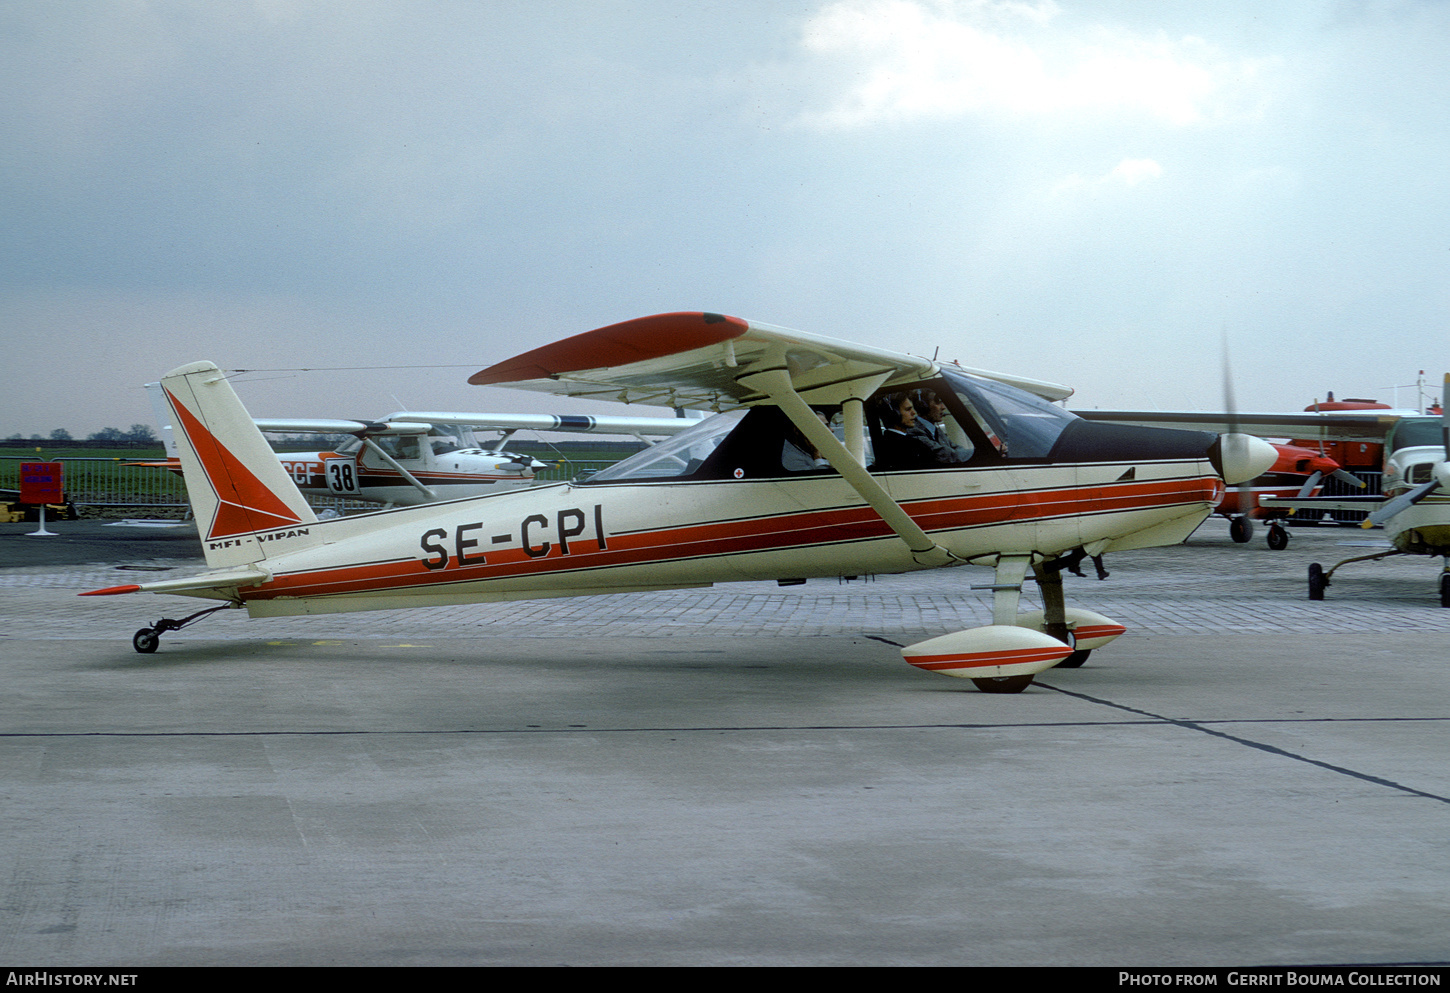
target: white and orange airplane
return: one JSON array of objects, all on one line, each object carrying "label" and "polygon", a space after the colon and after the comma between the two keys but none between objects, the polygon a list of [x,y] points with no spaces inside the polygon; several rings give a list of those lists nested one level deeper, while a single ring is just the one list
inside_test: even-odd
[{"label": "white and orange airplane", "polygon": [[[282,453],[276,456],[304,496],[352,499],[395,507],[481,495],[534,483],[536,471],[550,464],[503,448],[517,430],[629,436],[649,445],[651,438],[668,437],[689,428],[695,421],[684,417],[652,417],[403,411],[373,421],[309,418],[255,418],[255,422],[264,433],[348,434],[354,438],[332,451]],[[129,464],[182,472],[168,401],[160,382],[147,384],[168,457],[167,462],[143,461]],[[476,437],[476,429],[501,433],[487,442]]]},{"label": "white and orange airplane", "polygon": [[[988,692],[1018,692],[1053,665],[1072,666],[1125,631],[1120,623],[1064,604],[1062,571],[1088,555],[1181,542],[1212,512],[1229,484],[1253,478],[1275,462],[1274,448],[1252,436],[1092,423],[1052,404],[1072,391],[1053,384],[976,370],[716,314],[670,313],[628,321],[556,342],[485,369],[469,382],[720,413],[585,480],[318,521],[215,364],[201,361],[175,369],[162,379],[209,570],[200,576],[91,591],[85,596],[155,592],[224,601],[179,621],[164,619],[135,633],[137,651],[155,652],[159,635],[221,608],[244,608],[259,617],[711,586],[715,582],[888,574],[967,563],[995,569],[993,624],[906,646],[902,656],[920,669],[969,678]],[[1044,610],[1019,614],[1019,596],[1029,573],[1040,586]],[[931,425],[916,425],[917,404],[930,410]]]}]

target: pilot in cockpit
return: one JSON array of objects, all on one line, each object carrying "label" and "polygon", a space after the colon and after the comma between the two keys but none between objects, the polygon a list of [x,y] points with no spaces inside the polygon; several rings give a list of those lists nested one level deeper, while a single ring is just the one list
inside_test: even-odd
[{"label": "pilot in cockpit", "polygon": [[947,405],[933,389],[917,389],[911,394],[918,416],[908,433],[921,437],[936,458],[938,464],[947,465],[965,463],[971,458],[971,451],[954,442],[947,434],[945,421],[948,411]]}]

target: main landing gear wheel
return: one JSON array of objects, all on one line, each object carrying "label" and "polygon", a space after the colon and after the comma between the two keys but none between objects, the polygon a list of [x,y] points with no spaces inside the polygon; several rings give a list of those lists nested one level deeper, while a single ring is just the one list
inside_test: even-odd
[{"label": "main landing gear wheel", "polygon": [[1070,631],[1062,639],[1075,650],[1056,665],[1055,668],[1075,669],[1082,666],[1090,654],[1090,649],[1076,650],[1076,634]]},{"label": "main landing gear wheel", "polygon": [[[1319,563],[1311,563],[1308,569],[1308,583],[1309,599],[1313,601],[1322,601],[1324,597],[1324,592],[1329,584],[1322,567]],[[1442,601],[1443,599],[1445,586],[1442,581]]]},{"label": "main landing gear wheel", "polygon": [[1032,674],[1013,676],[977,678],[972,680],[978,690],[984,693],[1019,693],[1026,689],[1032,682],[1034,678]]},{"label": "main landing gear wheel", "polygon": [[1276,523],[1270,526],[1266,537],[1266,541],[1270,549],[1278,551],[1284,550],[1289,542],[1289,532],[1282,526]]},{"label": "main landing gear wheel", "polygon": [[1091,652],[1089,649],[1075,651],[1057,664],[1056,668],[1074,669],[1081,667],[1085,663]]},{"label": "main landing gear wheel", "polygon": [[1230,535],[1235,543],[1246,543],[1251,539],[1253,531],[1252,523],[1247,516],[1232,518],[1230,528]]},{"label": "main landing gear wheel", "polygon": [[1450,608],[1450,573],[1445,573],[1441,575],[1440,584],[1440,602],[1442,607]]},{"label": "main landing gear wheel", "polygon": [[142,628],[136,632],[133,638],[133,646],[138,653],[146,654],[155,653],[159,644],[159,634],[151,628]]}]

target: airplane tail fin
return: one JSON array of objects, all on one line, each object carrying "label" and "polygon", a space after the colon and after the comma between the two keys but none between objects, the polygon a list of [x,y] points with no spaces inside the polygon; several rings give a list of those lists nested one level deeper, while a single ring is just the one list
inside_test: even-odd
[{"label": "airplane tail fin", "polygon": [[144,384],[153,409],[164,448],[168,458],[178,458],[178,453],[164,389],[160,382]]},{"label": "airplane tail fin", "polygon": [[[211,362],[196,362],[170,371],[161,382],[188,491],[208,565],[215,568],[265,560],[268,541],[274,537],[306,537],[308,527],[318,520],[218,367]],[[296,541],[288,541],[288,550],[298,548]]]}]

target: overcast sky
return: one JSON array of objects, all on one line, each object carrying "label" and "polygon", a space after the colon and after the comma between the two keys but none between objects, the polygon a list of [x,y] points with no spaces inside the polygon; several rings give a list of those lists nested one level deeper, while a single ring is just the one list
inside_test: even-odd
[{"label": "overcast sky", "polygon": [[469,373],[515,353],[595,327],[665,310],[709,310],[1068,384],[1078,389],[1071,406],[1215,409],[1221,405],[1220,342],[1227,335],[1242,409],[1296,409],[1326,392],[1384,398],[1425,368],[1435,385],[1449,364],[1450,5],[1444,2],[816,0],[812,2],[403,2],[6,0],[0,21],[0,436],[152,421],[141,384],[184,362],[208,358],[226,369],[270,370],[235,380],[255,416],[374,417],[398,408],[606,411],[609,407],[465,385]]}]

